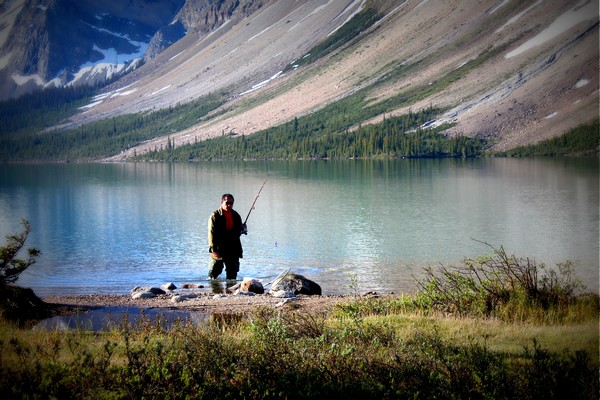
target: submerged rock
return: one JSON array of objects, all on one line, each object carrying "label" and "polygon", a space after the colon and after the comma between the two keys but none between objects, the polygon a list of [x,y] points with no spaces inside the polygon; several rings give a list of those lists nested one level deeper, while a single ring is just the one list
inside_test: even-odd
[{"label": "submerged rock", "polygon": [[200,284],[188,283],[184,283],[186,284],[182,284],[181,287],[183,289],[191,289],[200,288],[204,288],[204,286]]}]

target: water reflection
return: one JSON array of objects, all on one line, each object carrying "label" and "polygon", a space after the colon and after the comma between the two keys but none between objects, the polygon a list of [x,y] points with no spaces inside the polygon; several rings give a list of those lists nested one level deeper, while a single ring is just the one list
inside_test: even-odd
[{"label": "water reflection", "polygon": [[220,195],[229,191],[236,196],[236,210],[245,216],[266,175],[270,177],[249,220],[249,235],[243,237],[244,257],[241,261],[240,275],[268,281],[287,268],[320,284],[325,294],[348,293],[354,276],[361,291],[408,292],[415,289],[414,278],[426,265],[456,264],[464,257],[477,257],[490,249],[473,239],[482,240],[551,266],[563,260],[575,260],[580,276],[590,290],[598,290],[599,165],[596,159],[471,159],[467,160],[397,160],[274,162],[235,162],[190,164],[30,165],[3,165],[0,169],[0,236],[19,232],[20,216],[30,219],[33,229],[27,244],[43,251],[37,262],[22,274],[17,284],[34,289],[36,294],[127,293],[135,286],[159,286],[168,282],[213,285],[207,281],[208,250],[206,234],[208,215],[219,206]]},{"label": "water reflection", "polygon": [[213,294],[220,294],[231,293],[230,289],[238,283],[238,281],[229,279],[229,280],[214,279],[210,279],[210,287]]}]

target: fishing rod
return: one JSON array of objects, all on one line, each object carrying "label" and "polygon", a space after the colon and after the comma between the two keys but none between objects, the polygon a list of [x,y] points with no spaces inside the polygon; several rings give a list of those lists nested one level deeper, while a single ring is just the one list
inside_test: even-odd
[{"label": "fishing rod", "polygon": [[269,178],[267,177],[263,183],[256,196],[245,219],[243,223],[243,225],[246,225],[246,223],[252,211],[255,207],[254,207],[258,198],[259,197],[262,190],[266,184]]}]

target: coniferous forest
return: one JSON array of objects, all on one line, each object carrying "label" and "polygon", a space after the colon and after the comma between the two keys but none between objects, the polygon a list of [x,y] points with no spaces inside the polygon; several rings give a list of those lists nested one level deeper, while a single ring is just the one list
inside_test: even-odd
[{"label": "coniferous forest", "polygon": [[170,139],[166,149],[156,149],[137,157],[141,160],[184,161],[247,159],[321,159],[431,157],[469,157],[481,155],[485,144],[481,139],[464,137],[450,138],[440,133],[446,126],[433,129],[419,128],[435,115],[435,110],[428,109],[419,112],[388,118],[377,124],[340,131],[337,127],[332,128],[315,118],[295,119],[289,123],[248,136],[224,135],[220,138],[177,147]]},{"label": "coniferous forest", "polygon": [[[552,156],[598,154],[599,135],[598,121],[582,125],[554,139],[500,153],[489,151],[493,143],[479,137],[449,136],[444,133],[451,125],[436,122],[445,110],[431,107],[401,115],[389,116],[393,111],[407,106],[413,101],[442,90],[503,50],[503,45],[483,52],[477,57],[427,86],[417,86],[377,103],[369,101],[369,88],[359,90],[312,113],[250,135],[235,131],[223,132],[221,137],[207,140],[197,137],[193,144],[177,143],[176,133],[232,110],[219,109],[234,93],[212,93],[185,104],[176,104],[165,109],[117,116],[66,129],[58,127],[92,100],[100,87],[53,88],[0,103],[0,161],[92,161],[110,157],[151,139],[168,136],[168,144],[135,156],[134,161],[191,161],[259,159],[329,159],[426,157],[525,156]],[[352,41],[383,16],[367,7],[326,40],[314,46],[307,55],[286,66],[286,71],[311,63]],[[419,66],[401,66],[370,88],[401,75],[413,73]],[[362,126],[363,121],[370,121],[383,115],[387,116],[381,122]]]},{"label": "coniferous forest", "polygon": [[[596,154],[598,150],[599,126],[598,121],[580,126],[557,138],[499,153],[489,152],[489,142],[481,138],[460,136],[450,137],[444,134],[450,125],[438,125],[434,123],[443,110],[431,107],[402,115],[385,117],[381,122],[362,126],[360,122],[382,113],[382,106],[364,107],[365,101],[360,93],[332,104],[314,113],[250,135],[240,134],[234,131],[224,132],[221,137],[208,140],[197,139],[193,144],[183,145],[170,136],[167,145],[135,156],[135,161],[200,161],[266,159],[346,159],[435,157],[518,156],[552,156]],[[37,96],[31,96],[0,103],[0,161],[92,161],[111,156],[145,141],[162,136],[173,135],[200,122],[225,102],[226,94],[208,96],[186,104],[179,104],[159,111],[124,115],[91,123],[67,130],[47,129],[73,113],[91,98],[92,90],[54,89]]]},{"label": "coniferous forest", "polygon": [[[384,118],[382,122],[362,127],[359,122],[381,113],[381,107],[364,107],[364,97],[359,94],[333,104],[313,114],[246,136],[231,132],[224,132],[222,137],[209,140],[197,140],[195,144],[181,146],[169,137],[166,148],[157,148],[136,157],[136,161],[191,161],[257,159],[316,159],[424,157],[468,157],[481,155],[485,145],[482,139],[461,137],[449,138],[441,133],[448,125],[425,130],[421,127],[434,120],[441,110],[430,108],[398,116]],[[91,161],[110,156],[150,139],[175,133],[198,123],[223,103],[226,95],[210,95],[192,102],[152,112],[124,115],[94,122],[66,130],[46,129],[74,112],[91,97],[89,91],[73,93],[56,89],[38,97],[34,106],[24,102],[33,101],[33,97],[0,103],[0,114],[9,116],[0,127],[0,161]],[[38,118],[30,118],[37,112]]]}]

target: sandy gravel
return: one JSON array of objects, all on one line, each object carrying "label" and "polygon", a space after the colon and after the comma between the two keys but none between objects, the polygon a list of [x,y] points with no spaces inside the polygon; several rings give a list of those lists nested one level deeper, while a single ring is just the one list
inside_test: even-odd
[{"label": "sandy gravel", "polygon": [[188,311],[202,311],[214,313],[227,313],[246,314],[259,307],[263,306],[284,309],[295,309],[313,313],[318,312],[325,312],[329,310],[338,302],[351,299],[349,296],[310,296],[300,295],[293,299],[276,298],[268,294],[249,296],[250,295],[217,294],[201,293],[192,298],[179,302],[173,302],[171,294],[162,295],[149,299],[133,299],[130,295],[108,294],[49,296],[43,297],[42,300],[65,311],[84,308],[88,308],[124,306],[147,309],[163,308],[167,310]]}]

